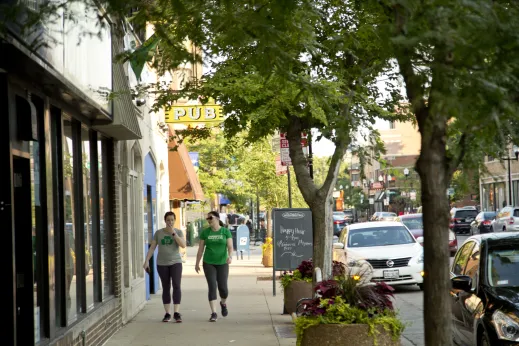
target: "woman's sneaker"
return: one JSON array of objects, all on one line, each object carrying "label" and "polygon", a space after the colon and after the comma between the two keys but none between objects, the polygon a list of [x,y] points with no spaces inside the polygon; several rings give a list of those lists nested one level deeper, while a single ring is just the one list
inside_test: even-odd
[{"label": "woman's sneaker", "polygon": [[222,304],[220,301],[221,311],[222,316],[226,317],[228,315],[228,311],[227,306],[226,304]]},{"label": "woman's sneaker", "polygon": [[180,313],[176,312],[175,312],[173,316],[174,319],[176,323],[181,323],[182,321],[182,319]]},{"label": "woman's sneaker", "polygon": [[209,320],[211,322],[216,322],[217,320],[217,313],[212,313]]},{"label": "woman's sneaker", "polygon": [[167,313],[166,313],[162,321],[165,322],[169,322],[171,319],[171,314]]}]

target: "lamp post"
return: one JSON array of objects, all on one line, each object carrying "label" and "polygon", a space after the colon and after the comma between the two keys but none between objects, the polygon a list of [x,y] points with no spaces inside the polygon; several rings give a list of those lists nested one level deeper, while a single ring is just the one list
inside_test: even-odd
[{"label": "lamp post", "polygon": [[515,145],[514,144],[513,149],[513,150],[515,157],[510,157],[502,158],[502,160],[508,161],[508,177],[509,197],[509,205],[514,205],[512,189],[511,167],[511,161],[515,161],[519,160],[519,147]]},{"label": "lamp post", "polygon": [[[378,179],[379,183],[383,184],[384,180],[383,176],[381,175],[379,175]],[[382,211],[384,211],[384,204],[382,204]]]}]

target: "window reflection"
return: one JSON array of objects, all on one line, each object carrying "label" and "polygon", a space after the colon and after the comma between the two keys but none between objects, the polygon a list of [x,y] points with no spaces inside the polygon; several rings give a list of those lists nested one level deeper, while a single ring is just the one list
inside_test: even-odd
[{"label": "window reflection", "polygon": [[82,128],[81,133],[81,143],[83,163],[82,171],[83,187],[83,212],[84,228],[85,250],[85,266],[86,298],[86,306],[88,311],[94,304],[94,269],[92,259],[92,234],[93,230],[92,211],[92,200],[91,187],[92,183],[91,178],[91,158],[89,134],[88,129]]},{"label": "window reflection", "polygon": [[100,234],[101,256],[101,265],[100,267],[102,271],[101,276],[103,284],[103,292],[102,296],[106,297],[111,294],[111,265],[109,248],[110,250],[110,234],[108,230],[107,210],[108,206],[108,195],[109,191],[108,187],[107,160],[106,140],[102,139],[97,142],[98,158],[99,184],[99,201],[100,223]]},{"label": "window reflection", "polygon": [[63,137],[62,141],[63,151],[64,204],[64,210],[65,232],[64,236],[65,248],[65,269],[66,285],[65,289],[66,293],[67,321],[69,325],[77,319],[78,304],[77,295],[76,264],[75,241],[75,224],[73,215],[74,207],[74,184],[73,169],[74,165],[73,154],[72,123],[70,120],[63,120]]}]

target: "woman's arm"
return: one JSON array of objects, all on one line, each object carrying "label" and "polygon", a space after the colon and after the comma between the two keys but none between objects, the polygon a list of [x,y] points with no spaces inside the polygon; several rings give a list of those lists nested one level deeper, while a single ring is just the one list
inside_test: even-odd
[{"label": "woman's arm", "polygon": [[184,248],[186,247],[186,241],[183,236],[184,235],[180,236],[176,230],[174,238],[179,247]]},{"label": "woman's arm", "polygon": [[228,256],[227,263],[230,264],[232,260],[233,246],[233,240],[232,238],[228,238],[227,241],[227,246]]},{"label": "woman's arm", "polygon": [[205,240],[200,239],[199,242],[199,246],[196,258],[195,267],[195,271],[198,273],[200,270],[200,266],[199,268],[200,261],[201,261],[205,246]]},{"label": "woman's arm", "polygon": [[145,270],[148,266],[149,268],[149,261],[153,255],[154,252],[157,245],[157,242],[154,240],[153,239],[150,245],[150,249],[149,247],[147,254],[143,267]]}]

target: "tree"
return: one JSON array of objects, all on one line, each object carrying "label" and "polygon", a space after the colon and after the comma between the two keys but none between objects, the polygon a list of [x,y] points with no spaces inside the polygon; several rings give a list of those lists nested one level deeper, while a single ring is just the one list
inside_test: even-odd
[{"label": "tree", "polygon": [[516,137],[515,126],[518,120],[518,66],[519,4],[515,2],[478,0],[474,1],[367,1],[362,4],[366,10],[386,12],[386,19],[380,22],[380,34],[385,37],[386,48],[392,52],[398,65],[398,71],[405,83],[405,91],[410,104],[410,110],[416,119],[421,136],[421,151],[416,167],[421,179],[425,245],[425,290],[424,295],[425,339],[426,345],[448,345],[452,344],[449,290],[450,286],[449,271],[448,236],[449,211],[446,192],[454,172],[464,163],[471,164],[481,162],[484,152],[499,156]]},{"label": "tree", "polygon": [[[248,146],[244,145],[244,135],[240,134],[232,140],[226,140],[222,133],[216,133],[202,140],[189,140],[184,142],[190,151],[198,152],[200,165],[199,174],[200,182],[206,196],[213,196],[217,193],[221,193],[227,196],[240,209],[247,210],[247,205],[251,199],[255,199],[257,195],[261,197],[261,205],[267,208],[284,207],[288,206],[288,186],[286,177],[275,175],[275,154],[272,150],[269,138],[262,139]],[[294,207],[307,207],[300,193],[295,189],[292,197]]]},{"label": "tree", "polygon": [[[210,67],[202,81],[192,80],[179,92],[163,91],[157,97],[156,108],[168,107],[181,97],[204,100],[213,99],[222,105],[227,116],[222,129],[228,139],[243,131],[247,131],[246,141],[253,143],[277,131],[286,132],[290,147],[290,155],[299,190],[313,213],[314,247],[313,259],[316,266],[322,268],[324,279],[331,275],[332,250],[330,246],[332,234],[331,197],[343,156],[360,129],[364,129],[368,152],[378,152],[382,145],[376,136],[368,133],[377,117],[394,120],[404,117],[393,112],[400,96],[389,79],[390,94],[384,98],[375,85],[377,77],[389,70],[388,53],[379,42],[377,15],[364,11],[353,11],[349,3],[334,1],[257,1],[251,4],[247,1],[219,2],[201,0],[196,2],[180,1],[173,3],[162,1],[143,4],[135,19],[151,23],[155,28],[155,40],[159,39],[157,51],[152,62],[159,71],[173,69],[187,61],[201,61],[201,54],[187,54],[184,43],[186,38],[203,51],[205,60]],[[310,133],[313,128],[335,144],[336,149],[332,156],[323,186],[317,187],[307,169],[307,159],[303,153],[301,143],[301,132]],[[200,138],[209,135],[210,130],[194,129],[176,133],[181,137],[188,135]]]}]

